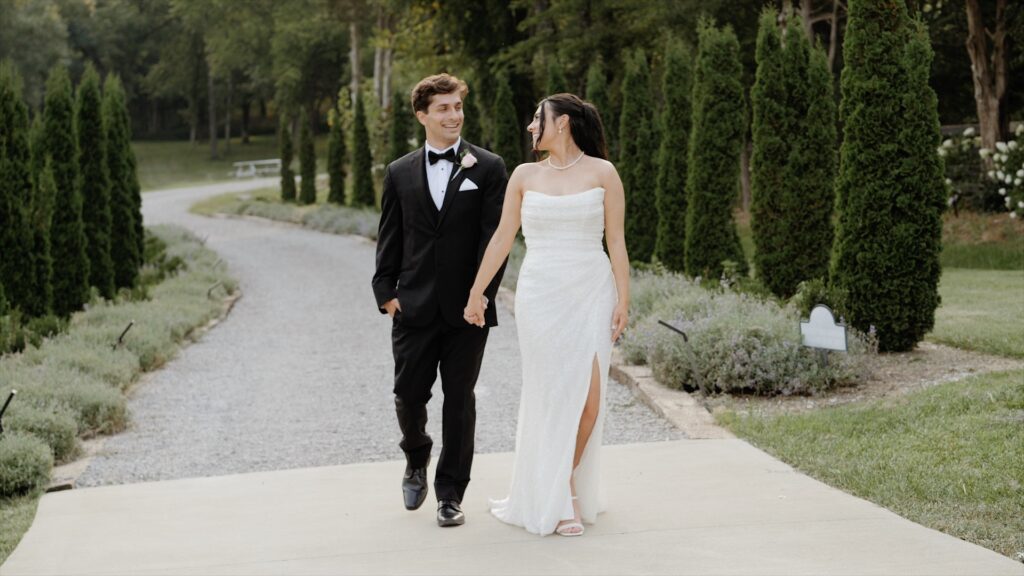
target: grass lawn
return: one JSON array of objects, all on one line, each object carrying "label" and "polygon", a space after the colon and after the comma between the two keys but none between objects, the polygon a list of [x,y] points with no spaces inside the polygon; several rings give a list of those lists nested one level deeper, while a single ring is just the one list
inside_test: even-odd
[{"label": "grass lawn", "polygon": [[14,550],[33,522],[39,502],[39,495],[32,494],[14,498],[0,500],[0,539],[0,563],[4,562]]},{"label": "grass lawn", "polygon": [[[186,141],[137,141],[132,144],[137,159],[140,184],[144,191],[193,185],[233,179],[233,162],[244,160],[255,160],[279,158],[279,152],[276,138],[270,135],[251,136],[249,144],[242,145],[239,139],[233,138],[230,153],[225,154],[222,141],[219,148],[221,159],[213,161],[209,160],[209,146],[204,142],[192,145]],[[320,135],[315,140],[319,171],[325,171],[327,135]],[[297,146],[296,142],[296,156],[292,168],[298,172]]]},{"label": "grass lawn", "polygon": [[827,408],[807,413],[768,416],[719,412],[715,418],[731,431],[796,468],[828,484],[885,507],[909,519],[1012,557],[1024,551],[1024,461],[1024,370],[981,375],[893,399],[879,400],[864,404]]},{"label": "grass lawn", "polygon": [[1024,358],[1024,271],[1006,270],[983,270],[948,268],[943,270],[939,288],[942,302],[936,313],[935,328],[927,336],[928,340],[953,346],[1007,356]]}]

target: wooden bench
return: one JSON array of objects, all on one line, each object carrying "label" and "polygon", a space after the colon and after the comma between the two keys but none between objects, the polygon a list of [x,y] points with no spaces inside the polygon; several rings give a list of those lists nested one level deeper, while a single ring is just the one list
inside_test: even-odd
[{"label": "wooden bench", "polygon": [[235,178],[252,177],[279,174],[281,169],[281,159],[267,159],[265,160],[251,160],[235,162],[233,164],[234,169],[233,174]]}]

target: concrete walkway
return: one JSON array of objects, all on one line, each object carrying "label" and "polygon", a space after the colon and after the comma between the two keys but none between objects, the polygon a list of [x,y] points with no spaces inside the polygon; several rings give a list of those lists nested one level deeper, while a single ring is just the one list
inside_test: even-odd
[{"label": "concrete walkway", "polygon": [[87,489],[45,495],[34,525],[0,572],[5,575],[80,574],[136,575],[181,574],[768,574],[789,575],[1024,574],[1024,566],[988,550],[913,523],[882,508],[812,480],[738,439],[677,441],[605,447],[608,509],[582,538],[538,537],[499,522],[486,513],[486,496],[501,496],[511,474],[511,454],[479,455],[465,506],[469,519],[464,527],[444,529],[435,526],[431,501],[417,512],[405,512],[400,503],[400,462],[360,464]]}]

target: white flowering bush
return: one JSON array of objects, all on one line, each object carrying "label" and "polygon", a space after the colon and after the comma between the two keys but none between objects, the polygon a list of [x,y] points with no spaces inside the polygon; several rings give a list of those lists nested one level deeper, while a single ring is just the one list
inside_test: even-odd
[{"label": "white flowering bush", "polygon": [[[710,395],[721,392],[768,395],[812,394],[837,387],[856,385],[868,377],[871,356],[877,349],[875,339],[848,328],[849,353],[832,353],[824,365],[817,351],[802,346],[799,329],[800,313],[796,305],[781,306],[772,300],[726,290],[708,290],[680,275],[639,273],[633,277],[631,310],[632,326],[623,337],[622,351],[627,361],[636,364],[648,364],[659,382],[671,388],[699,389]],[[689,340],[659,324],[660,319],[684,330]]]},{"label": "white flowering bush", "polygon": [[954,135],[944,139],[936,151],[943,158],[945,170],[945,183],[948,194],[948,204],[950,208],[978,211],[992,211],[1000,208],[994,196],[991,187],[984,174],[984,166],[979,156],[981,140],[973,127],[969,127],[961,134]]},{"label": "white flowering bush", "polygon": [[992,167],[987,173],[988,180],[994,182],[1004,208],[1008,211],[1011,218],[1019,218],[1024,217],[1024,122],[1017,126],[1014,134],[1015,138],[1007,142],[997,142],[995,151],[983,148],[979,150],[979,155],[984,159],[991,159]]}]

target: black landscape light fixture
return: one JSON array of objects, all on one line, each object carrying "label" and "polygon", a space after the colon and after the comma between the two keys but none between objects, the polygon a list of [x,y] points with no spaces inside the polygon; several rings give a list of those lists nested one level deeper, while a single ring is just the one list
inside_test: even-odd
[{"label": "black landscape light fixture", "polygon": [[133,319],[129,323],[120,335],[118,339],[112,346],[112,350],[115,350],[122,345],[124,338],[130,329],[134,326],[135,322]]},{"label": "black landscape light fixture", "polygon": [[689,339],[686,333],[681,329],[669,323],[662,320],[658,320],[659,324],[682,336],[687,352],[688,350],[692,376],[695,384],[688,386],[684,384],[683,389],[687,391],[697,390],[698,389],[703,390],[702,379],[697,366],[695,353],[689,343]]},{"label": "black landscape light fixture", "polygon": [[9,395],[0,411],[0,434],[4,433],[3,432],[2,418],[8,407],[15,396],[16,396],[17,392],[16,390],[12,390]]}]

